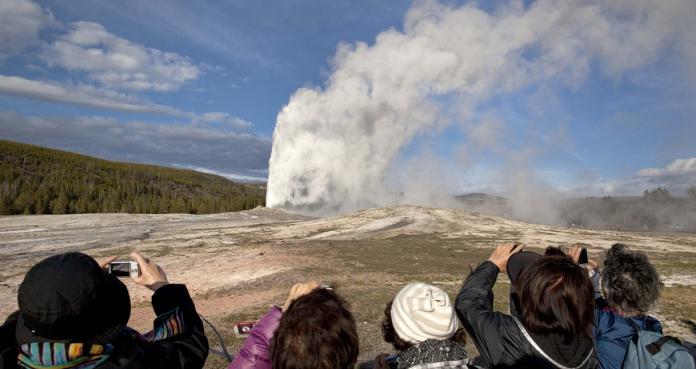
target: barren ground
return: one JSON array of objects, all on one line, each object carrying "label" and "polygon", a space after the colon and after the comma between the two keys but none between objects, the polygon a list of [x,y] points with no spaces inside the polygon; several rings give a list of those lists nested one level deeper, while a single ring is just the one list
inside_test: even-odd
[{"label": "barren ground", "polygon": [[[80,250],[96,257],[115,255],[126,257],[131,250],[140,250],[162,266],[172,282],[185,283],[193,295],[199,312],[213,322],[223,333],[231,350],[236,350],[243,341],[232,334],[233,322],[258,319],[271,304],[282,304],[291,284],[309,279],[333,284],[350,303],[357,320],[361,341],[361,359],[367,359],[390,348],[381,342],[379,326],[384,306],[404,284],[414,281],[428,282],[440,286],[454,296],[470,267],[487,258],[493,246],[502,241],[520,241],[532,248],[542,249],[549,245],[566,245],[578,242],[586,243],[592,258],[600,259],[611,243],[622,242],[646,252],[662,274],[665,285],[660,303],[653,313],[666,325],[666,333],[696,342],[696,234],[661,234],[573,229],[530,224],[455,210],[401,206],[368,210],[335,218],[313,219],[264,208],[241,212],[198,216],[182,214],[153,215],[102,214],[0,217],[0,316],[5,316],[16,309],[17,288],[28,268],[47,256],[66,251]],[[154,318],[148,303],[150,292],[126,280],[134,306],[130,325],[145,332]],[[508,281],[502,274],[496,286],[496,308],[506,310]],[[224,368],[224,361],[211,353],[206,368]],[[211,347],[218,347],[217,341],[209,331]]]}]

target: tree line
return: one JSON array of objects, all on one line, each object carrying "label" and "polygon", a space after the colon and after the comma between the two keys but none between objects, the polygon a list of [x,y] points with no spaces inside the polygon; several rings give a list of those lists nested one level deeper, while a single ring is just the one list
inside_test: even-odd
[{"label": "tree line", "polygon": [[261,184],[236,183],[219,176],[192,171],[149,165],[114,162],[63,151],[0,140],[0,215],[29,214],[126,213],[181,213],[202,214],[250,209],[265,203],[265,187]]},{"label": "tree line", "polygon": [[696,231],[696,186],[690,186],[687,190],[687,197],[675,197],[665,188],[646,189],[641,197],[614,197],[608,196],[569,200],[561,209],[561,215],[568,225],[575,226],[598,228],[609,228],[651,230]]}]

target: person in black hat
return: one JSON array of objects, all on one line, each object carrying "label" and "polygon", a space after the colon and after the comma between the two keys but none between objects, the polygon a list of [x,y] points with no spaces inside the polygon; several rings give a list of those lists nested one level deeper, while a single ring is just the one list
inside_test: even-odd
[{"label": "person in black hat", "polygon": [[193,369],[202,367],[208,355],[208,344],[201,321],[185,285],[169,284],[165,274],[159,266],[136,252],[130,255],[138,264],[141,274],[134,281],[155,291],[151,301],[157,317],[154,322],[154,330],[144,336],[126,326],[130,316],[130,297],[125,285],[102,268],[109,262],[100,265],[92,258],[76,251],[50,257],[40,262],[29,270],[19,288],[18,295],[19,310],[11,315],[0,329],[0,368],[58,369],[127,368],[180,368]]}]

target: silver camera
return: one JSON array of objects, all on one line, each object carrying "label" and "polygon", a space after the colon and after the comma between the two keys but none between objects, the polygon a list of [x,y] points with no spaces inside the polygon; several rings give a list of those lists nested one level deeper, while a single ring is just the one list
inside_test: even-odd
[{"label": "silver camera", "polygon": [[129,276],[136,279],[140,274],[139,266],[137,262],[132,260],[116,260],[109,263],[107,269],[108,273],[117,277],[125,277]]}]

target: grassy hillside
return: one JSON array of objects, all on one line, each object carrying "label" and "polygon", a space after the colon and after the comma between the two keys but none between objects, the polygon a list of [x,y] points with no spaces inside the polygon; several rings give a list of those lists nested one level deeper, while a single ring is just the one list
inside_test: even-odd
[{"label": "grassy hillside", "polygon": [[222,177],[189,170],[182,170],[149,165],[114,162],[57,150],[0,140],[0,214],[59,214],[113,212],[144,213],[208,213],[243,210],[265,204],[265,185],[234,183]]}]

